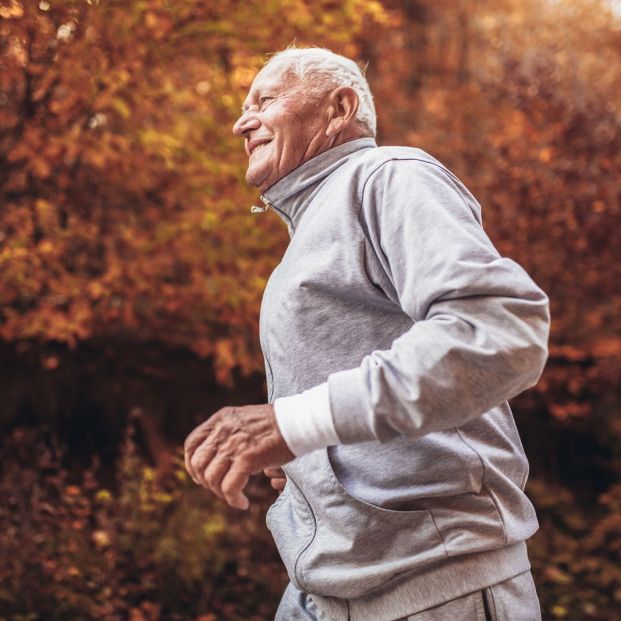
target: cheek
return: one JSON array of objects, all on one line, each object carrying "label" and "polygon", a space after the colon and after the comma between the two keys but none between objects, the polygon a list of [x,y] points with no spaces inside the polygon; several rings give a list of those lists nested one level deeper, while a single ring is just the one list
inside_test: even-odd
[{"label": "cheek", "polygon": [[281,144],[283,154],[290,158],[296,158],[301,154],[305,153],[309,145],[313,139],[316,133],[310,125],[301,119],[293,125],[286,134],[282,137]]},{"label": "cheek", "polygon": [[264,124],[266,129],[270,130],[273,136],[272,149],[269,159],[281,172],[286,171],[300,164],[304,159],[309,146],[320,130],[318,123],[312,121],[313,109],[305,113],[291,111],[287,114],[279,114],[271,118],[264,118]]}]

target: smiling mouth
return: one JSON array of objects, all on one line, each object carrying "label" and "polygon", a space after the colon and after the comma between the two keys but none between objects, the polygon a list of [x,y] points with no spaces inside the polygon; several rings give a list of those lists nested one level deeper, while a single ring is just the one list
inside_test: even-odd
[{"label": "smiling mouth", "polygon": [[270,141],[261,143],[255,147],[253,149],[250,154],[251,155],[262,149],[264,147],[271,143],[271,139]]}]

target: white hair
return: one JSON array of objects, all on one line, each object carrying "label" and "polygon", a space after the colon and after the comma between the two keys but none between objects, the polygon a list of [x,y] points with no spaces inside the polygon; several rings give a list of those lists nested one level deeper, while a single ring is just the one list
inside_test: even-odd
[{"label": "white hair", "polygon": [[359,101],[359,107],[355,118],[370,131],[372,135],[376,136],[376,114],[371,91],[367,81],[360,67],[352,60],[324,48],[298,48],[292,47],[273,54],[267,63],[282,62],[288,65],[293,75],[300,80],[305,80],[311,75],[314,84],[323,89],[330,87],[347,86],[352,88],[357,94]]}]

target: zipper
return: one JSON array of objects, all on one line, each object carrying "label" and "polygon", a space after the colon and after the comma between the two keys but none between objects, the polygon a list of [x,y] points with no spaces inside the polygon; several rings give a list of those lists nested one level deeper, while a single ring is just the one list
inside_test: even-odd
[{"label": "zipper", "polygon": [[264,203],[264,207],[252,205],[250,209],[251,213],[264,213],[269,207],[273,207],[269,200],[263,195],[260,195],[260,200]]},{"label": "zipper", "polygon": [[295,230],[291,219],[288,214],[274,206],[269,200],[268,198],[263,195],[260,195],[260,199],[264,205],[263,207],[255,205],[251,206],[250,210],[253,214],[266,212],[269,207],[283,216],[287,223],[288,229],[291,236]]}]

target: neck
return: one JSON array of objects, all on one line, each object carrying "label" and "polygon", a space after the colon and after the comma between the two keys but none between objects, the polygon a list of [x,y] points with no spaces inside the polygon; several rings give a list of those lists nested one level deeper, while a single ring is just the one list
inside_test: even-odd
[{"label": "neck", "polygon": [[373,138],[368,137],[343,141],[337,146],[328,149],[307,161],[277,182],[263,193],[264,201],[267,207],[272,207],[283,219],[288,224],[290,235],[294,232],[297,222],[305,210],[314,193],[324,179],[335,171],[359,151],[377,146]]},{"label": "neck", "polygon": [[302,164],[311,159],[334,148],[351,141],[361,138],[373,138],[366,129],[361,128],[357,126],[348,126],[347,128],[331,136],[328,136],[318,144],[309,144],[306,155]]},{"label": "neck", "polygon": [[332,148],[349,141],[361,138],[373,138],[373,137],[366,128],[363,128],[357,125],[349,125],[345,129],[331,137],[332,140],[327,148]]}]

